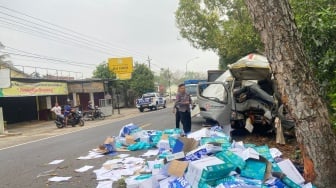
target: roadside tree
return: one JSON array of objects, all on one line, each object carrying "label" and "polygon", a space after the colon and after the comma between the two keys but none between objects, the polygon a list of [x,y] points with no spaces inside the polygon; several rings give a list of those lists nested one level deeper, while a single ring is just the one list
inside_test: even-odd
[{"label": "roadside tree", "polygon": [[238,0],[234,1],[230,0],[214,0],[208,1],[180,0],[178,9],[175,14],[176,18],[177,26],[179,28],[181,36],[189,41],[195,48],[206,50],[211,50],[217,53],[220,58],[219,65],[220,69],[225,69],[227,64],[233,63],[248,53],[257,51],[264,48],[263,47],[259,37],[254,28],[248,15],[248,12],[243,0]]},{"label": "roadside tree", "polygon": [[317,83],[314,78],[312,70],[304,53],[303,46],[295,23],[293,14],[290,6],[288,0],[277,0],[273,1],[265,0],[245,0],[247,6],[255,27],[260,33],[261,39],[265,46],[265,52],[267,57],[271,64],[279,91],[284,102],[288,103],[290,112],[295,119],[297,140],[300,147],[304,162],[304,171],[305,179],[313,182],[319,187],[333,187],[336,175],[336,168],[330,168],[336,165],[336,146],[336,140],[331,127],[328,110],[324,101],[319,95],[319,88]]},{"label": "roadside tree", "polygon": [[148,92],[155,91],[154,82],[154,75],[152,71],[145,65],[143,64],[135,63],[134,70],[132,74],[132,78],[130,81],[130,87],[136,97],[141,96],[143,93]]}]

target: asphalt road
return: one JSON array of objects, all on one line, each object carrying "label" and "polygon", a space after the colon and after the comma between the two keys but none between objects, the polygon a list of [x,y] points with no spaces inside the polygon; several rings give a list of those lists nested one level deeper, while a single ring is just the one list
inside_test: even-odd
[{"label": "asphalt road", "polygon": [[[161,130],[175,127],[174,121],[174,116],[171,108],[167,108],[156,111],[149,111],[142,113],[131,114],[122,119],[111,121],[105,120],[90,127],[84,126],[85,128],[78,127],[65,129],[63,134],[45,134],[43,138],[39,137],[35,138],[28,143],[7,147],[0,150],[0,187],[8,188],[37,187],[72,187],[76,188],[91,187],[97,187],[96,175],[92,171],[101,167],[104,162],[112,158],[111,156],[105,156],[101,158],[88,160],[77,160],[78,157],[87,155],[90,150],[97,147],[108,136],[118,135],[121,128],[125,125],[131,123],[137,124],[144,129],[153,130]],[[72,176],[71,180],[64,182],[48,182],[48,178],[52,177],[52,175],[63,176]],[[95,167],[87,172],[81,173],[74,172],[74,170],[82,167],[85,165],[90,165]],[[199,129],[203,121],[199,118],[193,119],[193,130]],[[63,163],[56,165],[50,165],[49,162],[60,159],[64,159]],[[136,152],[125,152],[137,157],[147,151],[138,151]]]}]

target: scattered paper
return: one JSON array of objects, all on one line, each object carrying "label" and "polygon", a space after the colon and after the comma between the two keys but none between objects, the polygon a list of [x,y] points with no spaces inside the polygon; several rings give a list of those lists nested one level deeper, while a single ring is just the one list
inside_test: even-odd
[{"label": "scattered paper", "polygon": [[54,176],[56,177],[49,178],[48,181],[55,182],[67,181],[73,177],[62,177]]},{"label": "scattered paper", "polygon": [[50,164],[59,164],[63,162],[65,160],[61,159],[63,160],[55,160],[49,163]]},{"label": "scattered paper", "polygon": [[129,156],[131,154],[119,154],[118,157],[121,158],[125,158]]},{"label": "scattered paper", "polygon": [[77,172],[84,172],[88,170],[93,168],[95,166],[88,166],[86,165],[81,168],[74,170]]},{"label": "scattered paper", "polygon": [[189,138],[194,138],[195,140],[199,140],[203,137],[209,137],[210,135],[210,131],[206,128],[202,128],[202,129],[191,133],[186,136]]},{"label": "scattered paper", "polygon": [[98,158],[103,157],[104,155],[100,153],[95,150],[89,151],[89,154],[86,156],[81,156],[76,159],[82,160],[86,160]]},{"label": "scattered paper", "polygon": [[96,175],[97,178],[96,178],[98,181],[103,180],[109,180],[116,181],[120,179],[122,175],[115,173],[114,174],[112,170],[107,170],[103,168],[101,168],[93,171]]},{"label": "scattered paper", "polygon": [[281,151],[276,148],[270,148],[270,153],[273,159],[277,157],[281,157],[282,153]]},{"label": "scattered paper", "polygon": [[95,188],[112,188],[113,182],[114,181],[99,181],[97,187]]},{"label": "scattered paper", "polygon": [[154,156],[158,155],[159,151],[158,149],[156,150],[149,150],[145,153],[140,156],[147,157]]}]

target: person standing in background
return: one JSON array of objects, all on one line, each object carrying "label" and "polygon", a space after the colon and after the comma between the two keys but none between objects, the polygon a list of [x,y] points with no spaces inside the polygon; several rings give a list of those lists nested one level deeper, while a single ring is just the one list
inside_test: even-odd
[{"label": "person standing in background", "polygon": [[175,107],[176,106],[178,106],[179,117],[180,116],[183,127],[184,133],[187,134],[191,131],[191,117],[190,108],[190,104],[192,104],[191,98],[189,94],[187,93],[186,92],[185,88],[185,84],[180,84],[178,87],[178,91],[179,91],[176,97]]},{"label": "person standing in background", "polygon": [[[180,128],[180,120],[181,122],[180,113],[179,112],[177,103],[175,102],[173,109],[173,113],[175,114],[175,121],[176,127],[174,128]],[[179,90],[178,88],[177,95],[179,94]]]}]

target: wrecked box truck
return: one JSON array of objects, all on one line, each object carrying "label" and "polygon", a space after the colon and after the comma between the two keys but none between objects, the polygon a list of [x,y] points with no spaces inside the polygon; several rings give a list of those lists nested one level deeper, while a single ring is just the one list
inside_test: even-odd
[{"label": "wrecked box truck", "polygon": [[[229,135],[232,129],[245,129],[252,133],[254,128],[261,127],[265,130],[273,130],[275,117],[278,116],[278,110],[279,106],[269,63],[266,57],[256,54],[249,54],[232,64],[228,65],[228,69],[219,77],[214,82],[200,83],[198,89],[198,101],[200,109],[200,114],[204,119],[217,124],[223,127],[225,133]],[[206,88],[202,85],[202,84],[206,84]]]}]

